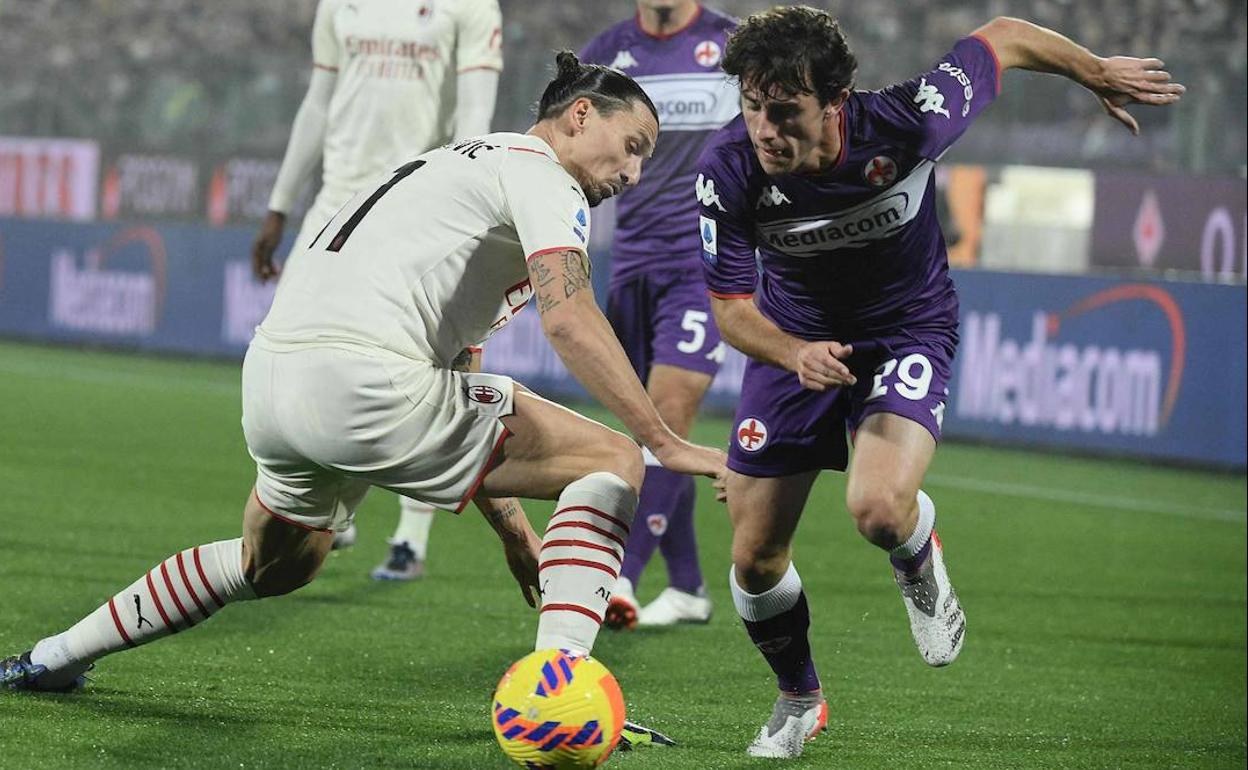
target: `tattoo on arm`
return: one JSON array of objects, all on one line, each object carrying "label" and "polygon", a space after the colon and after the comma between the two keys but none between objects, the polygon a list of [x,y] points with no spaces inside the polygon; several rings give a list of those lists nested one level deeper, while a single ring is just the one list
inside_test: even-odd
[{"label": "tattoo on arm", "polygon": [[[543,314],[558,306],[578,292],[591,286],[588,259],[584,253],[571,248],[554,254],[544,255],[532,261],[529,266],[531,283],[537,296],[538,311]],[[560,260],[558,272],[551,265],[556,259]],[[559,290],[560,278],[564,289],[561,297]]]},{"label": "tattoo on arm", "polygon": [[565,281],[565,295],[568,299],[577,292],[590,286],[588,261],[585,255],[578,251],[568,251],[563,253],[563,274]]},{"label": "tattoo on arm", "polygon": [[500,524],[509,520],[520,513],[520,507],[517,501],[513,499],[509,499],[496,510],[491,510],[485,514],[488,522],[493,525]]}]

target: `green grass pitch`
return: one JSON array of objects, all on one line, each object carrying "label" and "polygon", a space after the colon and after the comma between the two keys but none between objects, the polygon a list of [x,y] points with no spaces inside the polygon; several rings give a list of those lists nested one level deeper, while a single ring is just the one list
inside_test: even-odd
[{"label": "green grass pitch", "polygon": [[[1245,477],[951,444],[939,451],[927,487],[937,504],[949,568],[968,615],[967,644],[960,660],[947,670],[928,670],[915,651],[885,557],[858,538],[843,508],[843,478],[826,473],[816,488],[797,537],[796,558],[811,601],[814,649],[830,704],[830,727],[793,767],[882,768],[1245,767],[1246,583]],[[506,768],[487,721],[490,694],[503,669],[530,649],[537,619],[512,583],[492,533],[476,513],[440,516],[434,526],[427,580],[411,585],[375,584],[365,574],[382,556],[398,511],[393,496],[374,492],[359,513],[360,544],[332,557],[317,582],[290,597],[232,606],[199,630],[103,660],[86,692],[68,697],[0,692],[0,768]],[[12,654],[69,625],[165,556],[191,545],[234,536],[253,473],[241,439],[237,365],[163,360],[0,342],[0,653]],[[774,691],[770,672],[739,626],[726,588],[730,535],[726,515],[701,481],[697,526],[715,616],[707,627],[601,635],[595,652],[618,676],[632,717],[670,733],[681,746],[615,755],[611,768],[753,768],[773,764],[744,757],[744,747],[768,714]],[[665,581],[658,556],[639,588],[643,601],[658,593]],[[706,418],[696,432],[702,441],[723,443],[729,424]],[[533,503],[528,510],[539,530],[550,506]]]}]

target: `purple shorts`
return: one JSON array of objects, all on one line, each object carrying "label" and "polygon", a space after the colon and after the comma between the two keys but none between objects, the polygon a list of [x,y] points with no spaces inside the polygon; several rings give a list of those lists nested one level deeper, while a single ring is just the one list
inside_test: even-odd
[{"label": "purple shorts", "polygon": [[606,314],[640,379],[645,383],[652,365],[665,364],[714,376],[718,370],[724,354],[720,335],[711,314],[708,294],[701,272],[680,270],[644,273],[610,286]]},{"label": "purple shorts", "polygon": [[855,353],[846,361],[857,379],[856,385],[818,392],[801,387],[795,373],[752,360],[747,362],[729,450],[728,468],[751,477],[776,477],[820,469],[844,470],[848,463],[847,430],[853,434],[868,415],[881,412],[896,414],[923,425],[938,442],[956,345],[955,332],[914,337],[908,335],[852,342]]}]

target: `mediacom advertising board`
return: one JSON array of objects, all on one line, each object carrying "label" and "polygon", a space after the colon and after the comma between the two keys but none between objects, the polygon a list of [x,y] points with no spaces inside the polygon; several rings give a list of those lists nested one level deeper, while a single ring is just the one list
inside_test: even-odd
[{"label": "mediacom advertising board", "polygon": [[[961,270],[954,273],[962,305],[961,342],[944,423],[946,437],[1111,453],[1237,468],[1248,466],[1246,291],[1244,285],[1103,279]],[[274,286],[257,283],[251,276],[248,256],[254,229],[240,226],[97,224],[0,219],[0,335],[204,355],[240,356],[272,301]],[[536,310],[520,313],[486,348],[486,369],[514,376],[536,390],[553,396],[584,395],[543,337]],[[736,402],[744,358],[730,350],[706,400],[710,409],[731,410]]]},{"label": "mediacom advertising board", "polygon": [[1246,355],[1246,287],[1182,282],[1140,282],[1094,278],[958,271],[955,276],[962,307],[961,340],[945,425],[945,435],[1081,450],[1094,450],[1242,468],[1246,465]]}]

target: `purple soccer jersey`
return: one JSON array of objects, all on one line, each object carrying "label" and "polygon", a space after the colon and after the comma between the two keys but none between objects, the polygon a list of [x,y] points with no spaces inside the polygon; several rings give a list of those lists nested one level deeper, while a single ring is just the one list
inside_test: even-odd
[{"label": "purple soccer jersey", "polygon": [[705,279],[713,297],[752,297],[763,314],[788,333],[806,340],[834,340],[855,345],[848,363],[860,381],[856,387],[804,393],[795,375],[753,361],[747,366],[730,455],[730,467],[751,475],[781,475],[821,467],[844,468],[844,425],[854,429],[868,413],[883,411],[900,414],[924,425],[938,439],[950,367],[957,342],[958,302],[948,270],[944,239],[936,216],[934,163],[998,94],[1000,68],[990,46],[977,36],[962,39],[931,71],[877,92],[853,92],[840,113],[841,153],[833,167],[819,174],[769,176],[762,170],[740,117],[717,133],[700,158],[694,192],[702,208],[699,222]]},{"label": "purple soccer jersey", "polygon": [[644,164],[640,184],[621,195],[616,204],[617,223],[612,253],[612,281],[619,281],[658,269],[698,270],[697,202],[688,196],[696,174],[695,164],[710,135],[739,113],[738,89],[719,67],[728,35],[735,26],[735,20],[710,8],[700,7],[697,16],[681,30],[660,38],[644,32],[635,18],[614,25],[589,42],[579,54],[583,61],[606,65],[623,71],[640,84],[657,107],[660,131],[653,157]]}]

